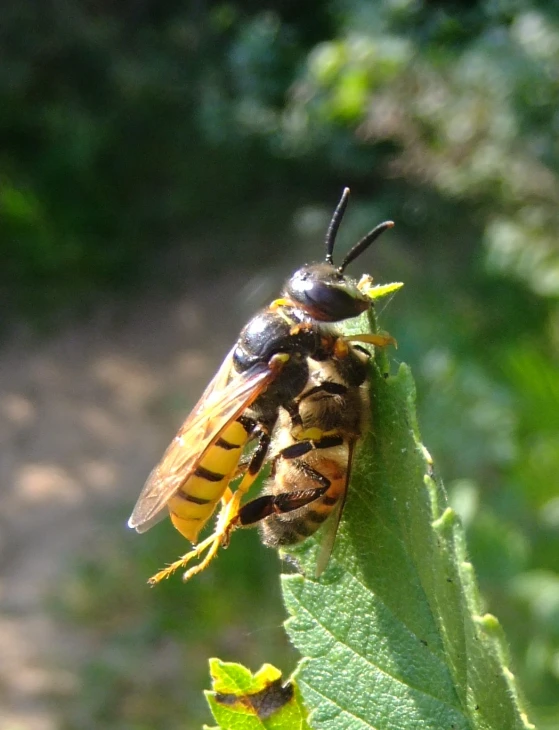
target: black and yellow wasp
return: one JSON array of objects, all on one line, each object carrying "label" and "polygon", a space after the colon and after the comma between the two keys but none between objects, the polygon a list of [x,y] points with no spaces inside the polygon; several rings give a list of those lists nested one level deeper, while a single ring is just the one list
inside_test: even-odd
[{"label": "black and yellow wasp", "polygon": [[[317,566],[317,576],[327,563],[344,503],[355,443],[360,436],[366,414],[367,351],[355,342],[384,346],[395,341],[384,334],[341,335],[334,324],[369,310],[375,297],[394,290],[401,284],[373,287],[371,278],[365,275],[358,283],[344,273],[348,265],[364,252],[380,234],[394,225],[389,221],[379,224],[351,249],[339,266],[334,265],[332,255],[337,232],[348,202],[349,188],[345,189],[327,230],[325,262],[300,267],[285,284],[281,297],[252,318],[148,479],[129,520],[129,526],[143,533],[168,513],[176,529],[196,546],[191,551],[149,579],[153,584],[198,558],[198,562],[184,574],[185,581],[206,568],[221,546],[227,546],[233,528],[259,524],[265,544],[277,546],[298,542],[310,535],[331,515]],[[260,496],[242,505],[242,500],[267,461],[272,463],[270,480]],[[197,544],[198,535],[221,501],[221,507],[214,533]],[[229,485],[240,478],[235,491]]]}]

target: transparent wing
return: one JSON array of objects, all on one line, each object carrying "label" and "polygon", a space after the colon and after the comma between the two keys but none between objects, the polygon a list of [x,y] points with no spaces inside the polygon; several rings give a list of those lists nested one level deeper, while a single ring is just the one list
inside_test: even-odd
[{"label": "transparent wing", "polygon": [[347,464],[345,488],[343,494],[334,507],[331,514],[322,529],[320,545],[315,568],[315,577],[318,578],[324,571],[328,563],[333,550],[340,521],[347,495],[351,472],[355,441],[350,441],[348,447],[348,460]]},{"label": "transparent wing", "polygon": [[227,425],[240,416],[276,377],[278,370],[265,363],[258,363],[243,374],[232,374],[232,349],[216,374],[170,444],[161,460],[148,477],[129,520],[128,525],[140,532],[145,532],[165,515],[159,515],[170,499],[193,473],[206,452],[218,438]]}]

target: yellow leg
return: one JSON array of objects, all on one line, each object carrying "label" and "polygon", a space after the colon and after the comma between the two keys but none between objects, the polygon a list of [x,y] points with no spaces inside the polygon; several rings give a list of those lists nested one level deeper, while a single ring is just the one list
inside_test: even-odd
[{"label": "yellow leg", "polygon": [[222,498],[222,507],[217,520],[216,528],[210,536],[199,543],[189,552],[157,573],[149,579],[148,584],[153,585],[167,578],[177,570],[183,568],[194,559],[199,558],[205,553],[203,559],[184,573],[183,578],[185,582],[205,569],[216,555],[220,547],[228,545],[230,533],[236,526],[241,500],[256,478],[258,473],[253,475],[246,472],[235,493],[228,487]]},{"label": "yellow leg", "polygon": [[384,347],[388,345],[393,345],[397,348],[397,343],[394,338],[387,334],[379,334],[363,333],[365,334],[343,336],[343,340],[350,342],[361,342],[373,345],[379,347]]},{"label": "yellow leg", "polygon": [[[215,541],[215,537],[227,506],[233,498],[233,492],[228,486],[221,500],[222,507],[218,517],[216,530],[211,536],[199,543],[190,551],[151,577],[147,582],[152,586],[164,579],[168,578],[171,574],[185,566],[195,558],[200,556]],[[193,575],[203,570],[213,558],[221,543],[217,543],[215,549],[207,554],[203,561],[191,569],[188,573]]]}]

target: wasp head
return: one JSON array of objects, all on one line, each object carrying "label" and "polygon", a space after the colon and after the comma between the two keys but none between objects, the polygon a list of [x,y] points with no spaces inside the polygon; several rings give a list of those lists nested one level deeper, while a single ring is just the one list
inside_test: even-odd
[{"label": "wasp head", "polygon": [[381,223],[371,231],[352,248],[338,267],[333,264],[332,254],[336,235],[348,202],[350,188],[345,188],[340,201],[334,213],[326,235],[326,260],[322,263],[306,265],[296,271],[288,281],[282,295],[308,313],[312,318],[320,321],[335,322],[357,316],[368,309],[372,300],[358,288],[357,282],[344,274],[346,267],[356,258],[367,249],[372,242],[383,232],[394,225],[392,221]]},{"label": "wasp head", "polygon": [[323,263],[307,265],[296,271],[288,281],[283,292],[284,296],[306,312],[314,319],[321,321],[334,322],[357,316],[370,306],[371,300],[360,292],[355,281],[343,275],[333,264]]}]

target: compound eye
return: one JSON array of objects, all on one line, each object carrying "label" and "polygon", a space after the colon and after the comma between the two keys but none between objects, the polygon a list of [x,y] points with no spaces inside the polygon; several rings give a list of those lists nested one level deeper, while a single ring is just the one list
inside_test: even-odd
[{"label": "compound eye", "polygon": [[333,300],[338,299],[338,295],[344,293],[322,282],[314,281],[307,290],[308,299],[316,306],[327,311],[330,309]]},{"label": "compound eye", "polygon": [[308,281],[306,288],[297,290],[297,300],[300,306],[312,317],[318,320],[333,322],[356,316],[369,307],[368,302],[355,298],[346,289],[315,280],[316,281]]},{"label": "compound eye", "polygon": [[356,316],[367,309],[370,305],[370,301],[362,296],[354,284],[330,264],[318,264],[305,267],[297,271],[287,283],[284,294],[309,316],[315,320],[334,322]]}]

